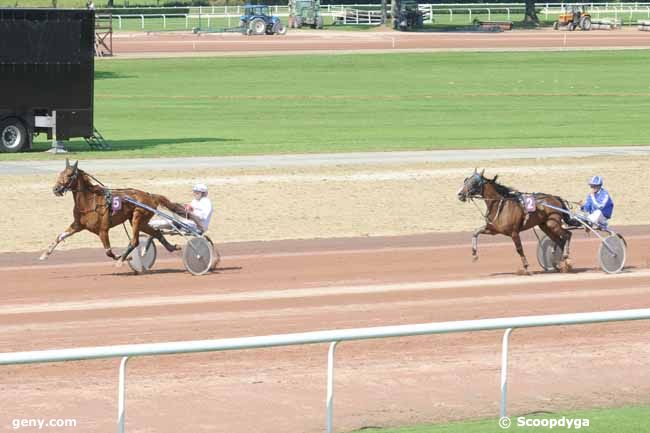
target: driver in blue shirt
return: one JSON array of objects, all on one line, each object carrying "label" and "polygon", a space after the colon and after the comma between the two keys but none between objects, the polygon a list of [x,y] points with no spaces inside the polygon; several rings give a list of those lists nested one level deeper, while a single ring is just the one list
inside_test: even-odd
[{"label": "driver in blue shirt", "polygon": [[596,175],[591,178],[589,182],[591,193],[587,195],[584,205],[582,205],[581,210],[587,213],[587,217],[590,222],[596,225],[607,226],[608,221],[612,216],[614,204],[612,199],[607,190],[602,187],[603,181],[601,176]]}]

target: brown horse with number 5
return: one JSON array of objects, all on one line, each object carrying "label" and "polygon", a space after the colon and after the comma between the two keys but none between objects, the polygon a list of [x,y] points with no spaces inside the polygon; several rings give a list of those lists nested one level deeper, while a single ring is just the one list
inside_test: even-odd
[{"label": "brown horse with number 5", "polygon": [[[496,182],[498,175],[491,179],[484,177],[484,170],[480,173],[475,169],[474,173],[465,179],[457,194],[458,199],[463,202],[476,199],[485,201],[487,209],[485,216],[485,224],[474,232],[472,240],[472,253],[474,260],[477,260],[478,236],[483,233],[492,235],[501,234],[511,237],[522,262],[524,274],[529,274],[528,263],[524,253],[519,233],[537,226],[562,250],[562,261],[560,265],[560,270],[567,273],[570,269],[569,252],[571,232],[563,227],[563,221],[570,225],[570,218],[557,210],[544,206],[545,203],[555,207],[568,210],[567,202],[560,197],[541,193],[525,194]],[[524,200],[529,200],[532,206],[530,210],[525,209]]]},{"label": "brown horse with number 5", "polygon": [[[71,165],[66,158],[66,168],[59,174],[52,192],[57,196],[62,196],[68,191],[72,192],[74,203],[73,215],[74,221],[65,231],[61,233],[41,256],[42,261],[49,257],[60,242],[80,231],[87,230],[99,236],[107,256],[117,260],[118,267],[124,262],[132,251],[139,243],[139,235],[141,231],[155,238],[169,251],[175,251],[179,248],[169,243],[160,231],[152,228],[148,223],[154,214],[147,210],[121,200],[124,195],[128,196],[155,209],[159,206],[163,206],[175,213],[185,213],[182,205],[172,202],[163,196],[149,193],[135,189],[109,189],[93,183],[90,175],[78,168],[78,161]],[[118,257],[112,251],[109,238],[109,230],[114,227],[129,220],[132,227],[131,240],[125,251]]]}]

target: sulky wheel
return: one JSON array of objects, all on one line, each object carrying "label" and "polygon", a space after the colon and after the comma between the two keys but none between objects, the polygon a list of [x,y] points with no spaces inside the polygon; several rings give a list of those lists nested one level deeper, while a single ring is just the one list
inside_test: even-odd
[{"label": "sulky wheel", "polygon": [[622,236],[616,234],[612,234],[603,240],[600,246],[598,256],[599,262],[603,271],[610,274],[619,273],[624,267],[626,259],[626,243]]},{"label": "sulky wheel", "polygon": [[537,251],[537,256],[538,262],[542,268],[546,271],[558,270],[562,257],[562,251],[551,239],[544,235],[539,241]]},{"label": "sulky wheel", "polygon": [[213,242],[208,236],[204,236],[208,241],[210,244],[212,248],[213,254],[213,263],[211,267],[211,270],[215,270],[220,262],[221,257],[219,252],[214,246]]},{"label": "sulky wheel", "polygon": [[214,251],[212,243],[207,239],[203,237],[192,237],[189,240],[183,250],[183,261],[187,270],[194,275],[202,275],[208,272],[213,267],[214,257]]},{"label": "sulky wheel", "polygon": [[139,274],[147,272],[154,266],[157,256],[157,250],[152,238],[146,235],[142,235],[139,239],[139,244],[132,252],[128,261],[129,265],[133,271]]}]

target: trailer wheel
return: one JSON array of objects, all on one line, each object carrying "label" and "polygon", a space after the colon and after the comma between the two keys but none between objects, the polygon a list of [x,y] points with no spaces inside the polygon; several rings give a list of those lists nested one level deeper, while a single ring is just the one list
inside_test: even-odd
[{"label": "trailer wheel", "polygon": [[10,118],[0,121],[0,152],[13,153],[20,151],[24,147],[27,142],[27,130],[21,121],[16,118]]}]

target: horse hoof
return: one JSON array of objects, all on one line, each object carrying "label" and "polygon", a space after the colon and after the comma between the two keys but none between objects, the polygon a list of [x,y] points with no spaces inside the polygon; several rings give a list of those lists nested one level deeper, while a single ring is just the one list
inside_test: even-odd
[{"label": "horse hoof", "polygon": [[44,260],[48,259],[49,255],[45,252],[39,257],[39,260],[44,261]]},{"label": "horse hoof", "polygon": [[559,269],[561,273],[568,273],[572,271],[572,265],[570,261],[568,260],[564,260],[560,265],[560,269]]},{"label": "horse hoof", "polygon": [[517,275],[524,276],[531,276],[532,274],[532,272],[527,269],[520,269],[517,271]]},{"label": "horse hoof", "polygon": [[114,264],[115,267],[117,268],[121,268],[123,266],[124,262],[124,260],[120,259],[118,259]]},{"label": "horse hoof", "polygon": [[475,262],[477,262],[479,258],[477,257],[479,256],[475,255],[472,257],[472,261]]}]

